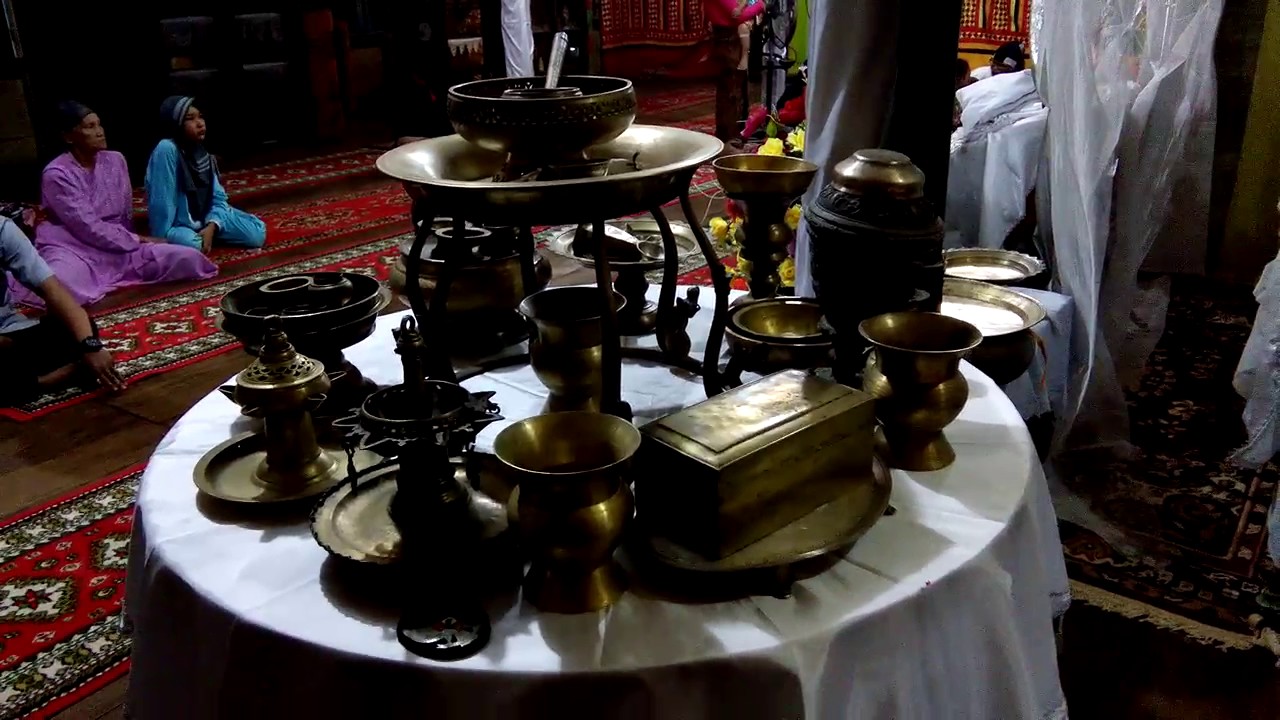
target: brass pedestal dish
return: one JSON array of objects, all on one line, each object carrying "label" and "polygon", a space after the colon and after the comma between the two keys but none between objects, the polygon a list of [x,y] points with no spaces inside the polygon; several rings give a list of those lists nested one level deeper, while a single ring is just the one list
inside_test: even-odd
[{"label": "brass pedestal dish", "polygon": [[524,582],[525,598],[542,611],[562,613],[592,612],[613,604],[627,588],[626,574],[612,558],[635,511],[629,480],[630,459],[640,445],[640,433],[626,420],[590,412],[562,412],[528,418],[504,429],[494,441],[495,455],[514,472],[517,488],[508,502],[532,560]]},{"label": "brass pedestal dish", "polygon": [[[447,212],[457,223],[494,217],[520,228],[520,258],[526,289],[534,286],[532,225],[565,225],[590,227],[574,245],[584,243],[595,268],[599,295],[606,310],[601,316],[602,411],[630,418],[631,410],[621,397],[621,344],[611,262],[606,249],[606,221],[648,210],[661,240],[663,279],[656,321],[660,352],[638,351],[646,359],[700,372],[709,396],[720,392],[724,383],[717,363],[729,298],[729,282],[713,245],[693,222],[695,217],[687,192],[695,169],[719,153],[723,144],[709,136],[683,129],[633,125],[611,140],[584,148],[582,158],[541,159],[537,170],[508,180],[509,156],[456,136],[421,141],[392,150],[378,159],[379,170],[419,188],[422,199],[416,214],[429,229],[431,217]],[[703,360],[688,356],[692,343],[685,330],[692,303],[677,304],[676,283],[681,245],[660,206],[679,198],[693,235],[712,272],[717,297],[716,312]],[[447,308],[452,283],[464,261],[457,249],[440,242],[436,254],[443,262],[430,302],[419,293],[409,292],[410,303],[432,342],[431,376],[456,380],[450,360]],[[406,258],[407,288],[416,288],[422,273],[421,250],[429,238],[421,231]],[[525,124],[511,122],[510,127],[534,138],[547,131],[542,120]],[[502,112],[518,115],[525,100],[503,101]],[[541,112],[531,105],[526,110],[534,116]],[[496,366],[482,365],[477,374]]]},{"label": "brass pedestal dish", "polygon": [[1047,287],[1049,276],[1045,263],[1040,259],[1026,254],[1008,250],[980,248],[964,248],[944,251],[943,255],[946,277],[959,279],[979,281],[1006,287],[1026,287],[1041,289]]},{"label": "brass pedestal dish", "polygon": [[983,341],[981,333],[971,324],[942,314],[918,312],[900,312],[880,315],[860,323],[859,332],[874,347],[863,374],[863,389],[875,398],[875,415],[880,422],[887,445],[887,460],[892,467],[914,471],[941,470],[955,461],[955,453],[942,431],[962,412],[968,398],[968,383],[959,372],[959,362]]},{"label": "brass pedestal dish", "polygon": [[725,374],[731,384],[738,385],[743,371],[765,375],[785,369],[807,370],[831,365],[834,337],[824,324],[821,306],[809,299],[779,297],[760,300],[735,307],[729,313],[726,335],[731,354]]},{"label": "brass pedestal dish", "polygon": [[788,257],[787,247],[794,241],[794,235],[785,222],[786,211],[809,187],[818,169],[813,163],[794,158],[751,154],[724,156],[713,162],[716,177],[727,196],[742,203],[745,211],[744,234],[741,256],[752,264],[749,278],[750,298],[754,300],[773,297],[781,285],[777,267]]},{"label": "brass pedestal dish", "polygon": [[[836,379],[842,382],[856,385],[863,366],[866,343],[858,336],[858,323],[877,315],[917,308],[936,312],[940,304],[943,274],[942,246],[943,224],[924,195],[925,176],[906,156],[883,149],[860,150],[836,166],[833,179],[821,192],[818,199],[804,210],[810,242],[810,265],[815,294],[836,334]],[[923,302],[912,298],[919,291],[926,293]]]},{"label": "brass pedestal dish", "polygon": [[326,418],[337,416],[358,405],[376,386],[365,379],[357,368],[345,359],[342,351],[366,338],[373,332],[377,317],[390,301],[390,295],[375,278],[355,273],[335,272],[319,272],[290,275],[246,284],[231,291],[220,300],[220,328],[237,338],[250,354],[258,354],[267,316],[278,317],[282,328],[298,351],[321,362],[333,376],[333,383],[323,407],[317,409],[317,414]]},{"label": "brass pedestal dish", "polygon": [[1033,327],[1048,317],[1044,307],[1035,299],[1013,290],[983,282],[953,278],[947,278],[944,283],[941,313],[968,322],[981,332],[983,340],[966,359],[998,384],[1005,385],[1022,376],[1031,365],[1037,352],[1038,342]]},{"label": "brass pedestal dish", "polygon": [[259,503],[287,502],[313,496],[328,490],[343,476],[342,466],[337,457],[321,448],[310,413],[331,385],[323,364],[298,354],[280,328],[280,318],[272,317],[264,320],[269,329],[257,359],[236,377],[234,399],[244,407],[256,409],[264,421],[264,433],[242,435],[223,443],[205,455],[195,469],[194,480],[203,493],[230,502]]}]

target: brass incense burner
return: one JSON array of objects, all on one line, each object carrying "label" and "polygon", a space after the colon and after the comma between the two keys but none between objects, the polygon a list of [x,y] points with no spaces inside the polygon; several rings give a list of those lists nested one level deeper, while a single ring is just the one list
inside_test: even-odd
[{"label": "brass incense burner", "polygon": [[342,465],[336,457],[322,449],[317,439],[312,413],[331,386],[323,364],[297,353],[280,327],[280,319],[274,316],[265,319],[267,331],[256,360],[236,377],[233,396],[242,407],[254,408],[263,419],[264,433],[243,435],[222,444],[203,457],[195,471],[196,484],[208,495],[232,502],[282,502],[314,496],[331,488],[342,476]]},{"label": "brass incense burner", "polygon": [[756,300],[774,296],[782,283],[777,272],[779,266],[788,256],[787,248],[794,240],[794,235],[785,222],[786,211],[808,188],[819,168],[811,162],[789,157],[747,154],[722,157],[713,162],[716,177],[727,196],[742,203],[745,211],[744,234],[741,255],[752,264],[748,280],[751,299]]}]

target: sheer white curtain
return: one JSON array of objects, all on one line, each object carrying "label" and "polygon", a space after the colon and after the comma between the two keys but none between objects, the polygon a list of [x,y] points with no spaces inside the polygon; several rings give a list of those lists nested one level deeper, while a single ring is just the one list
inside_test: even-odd
[{"label": "sheer white curtain", "polygon": [[504,46],[506,72],[508,77],[530,77],[534,75],[533,58],[534,53],[531,14],[531,0],[502,0],[500,16]]},{"label": "sheer white curtain", "polygon": [[1163,328],[1168,281],[1139,285],[1138,274],[1158,237],[1187,245],[1204,244],[1207,219],[1175,212],[1171,198],[1180,181],[1206,182],[1211,169],[1216,96],[1213,47],[1224,0],[1040,0],[1038,21],[1033,21],[1040,92],[1050,109],[1047,149],[1048,213],[1057,278],[1063,292],[1073,297],[1078,314],[1073,328],[1071,377],[1066,412],[1059,425],[1058,449],[1101,448],[1122,452],[1130,449],[1128,417],[1121,383],[1141,370]]}]

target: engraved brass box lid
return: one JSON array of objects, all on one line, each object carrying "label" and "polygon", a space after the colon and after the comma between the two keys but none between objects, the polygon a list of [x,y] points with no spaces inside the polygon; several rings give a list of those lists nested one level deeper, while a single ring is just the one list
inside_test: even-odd
[{"label": "engraved brass box lid", "polygon": [[662,439],[690,457],[716,468],[727,465],[776,440],[766,435],[770,431],[804,416],[817,423],[826,417],[847,411],[850,405],[870,401],[870,396],[852,388],[823,380],[801,370],[787,370],[764,378],[655,421],[646,427],[646,432]]}]

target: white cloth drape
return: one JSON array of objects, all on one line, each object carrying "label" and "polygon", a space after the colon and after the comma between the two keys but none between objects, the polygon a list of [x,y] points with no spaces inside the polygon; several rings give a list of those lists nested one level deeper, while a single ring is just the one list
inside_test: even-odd
[{"label": "white cloth drape", "polygon": [[[806,206],[812,204],[828,181],[835,165],[861,149],[881,146],[887,128],[895,80],[894,62],[900,17],[899,4],[874,0],[810,0],[810,23],[808,57],[810,72],[806,105],[807,124],[805,157],[819,166],[819,171],[803,201]],[[812,278],[809,269],[809,241],[806,224],[802,223],[797,234],[796,257],[796,293],[802,296],[813,296]]]},{"label": "white cloth drape", "polygon": [[1137,275],[1158,237],[1164,234],[1174,243],[1203,243],[1206,218],[1175,222],[1172,198],[1175,186],[1189,177],[1202,181],[1209,175],[1216,96],[1212,47],[1224,0],[1105,0],[1083,3],[1072,0],[1044,0],[1038,49],[1039,90],[1049,108],[1048,159],[1049,212],[1040,214],[1041,223],[1051,222],[1057,277],[1063,291],[1074,298],[1078,314],[1074,325],[1072,382],[1066,412],[1059,428],[1058,447],[1128,449],[1128,419],[1121,382],[1139,373],[1162,330],[1168,285],[1138,286]]},{"label": "white cloth drape", "polygon": [[530,77],[534,75],[533,57],[534,53],[530,4],[530,0],[502,0],[501,11],[501,22],[507,77]]},{"label": "white cloth drape", "polygon": [[1036,188],[1049,114],[1036,90],[1031,70],[1006,73],[970,85],[956,92],[961,108],[961,126],[952,135],[945,219],[948,247],[1002,248],[1009,233],[1025,216],[1027,195]]}]

